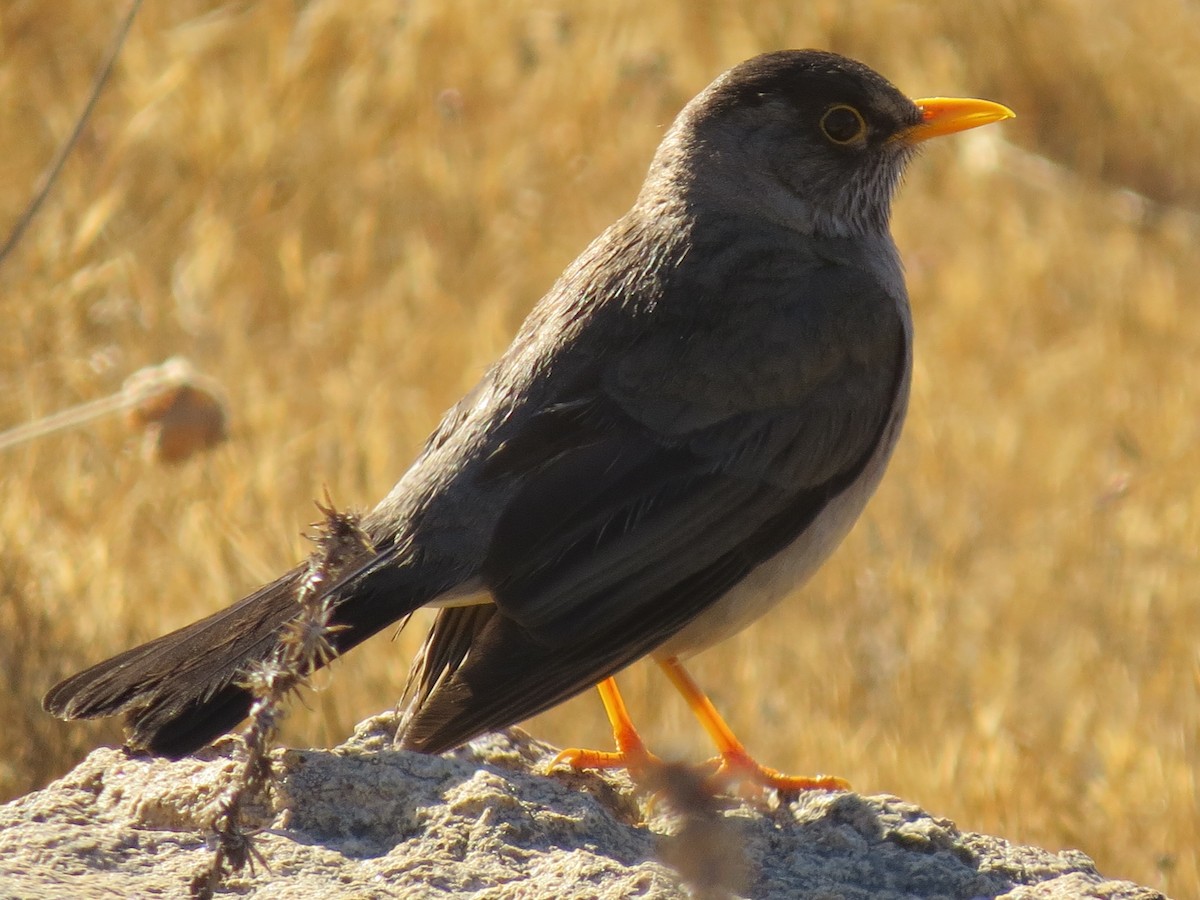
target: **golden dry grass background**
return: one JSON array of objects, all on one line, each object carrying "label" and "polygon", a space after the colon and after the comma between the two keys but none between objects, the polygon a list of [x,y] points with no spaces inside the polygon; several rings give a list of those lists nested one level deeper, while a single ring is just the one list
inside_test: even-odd
[{"label": "golden dry grass background", "polygon": [[[912,95],[980,94],[1014,106],[1019,120],[941,142],[916,163],[897,203],[895,231],[908,265],[918,339],[914,396],[906,434],[884,485],[855,532],[817,579],[771,619],[698,659],[693,669],[755,752],[785,770],[837,772],[863,791],[900,793],[968,828],[1091,854],[1107,875],[1141,880],[1179,897],[1200,896],[1198,796],[1200,569],[1197,268],[1200,198],[1200,12],[1175,0],[958,2],[533,2],[330,0],[212,3],[184,0],[144,7],[96,114],[42,214],[0,272],[0,428],[112,393],[134,369],[183,353],[224,384],[232,407],[232,439],[215,453],[173,469],[147,464],[115,419],[0,455],[0,789],[6,797],[42,784],[118,729],[52,722],[38,698],[59,676],[223,605],[295,562],[307,549],[300,535],[325,484],[339,505],[367,507],[385,493],[444,409],[483,371],[560,269],[631,201],[656,142],[680,105],[723,68],[765,49],[819,45],[865,59]],[[120,13],[104,3],[7,0],[0,12],[0,230],[16,219],[52,152],[70,129]],[[338,742],[359,718],[395,702],[420,626],[391,643],[385,634],[340,663],[291,718],[287,740],[300,744]],[[681,703],[644,664],[622,678],[632,707],[658,750],[702,759],[709,749]],[[564,745],[607,742],[597,699],[587,695],[532,723],[533,732]]]}]

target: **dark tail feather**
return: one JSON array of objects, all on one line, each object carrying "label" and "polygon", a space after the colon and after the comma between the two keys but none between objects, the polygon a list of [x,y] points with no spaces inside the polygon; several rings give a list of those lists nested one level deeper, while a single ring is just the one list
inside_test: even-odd
[{"label": "dark tail feather", "polygon": [[[254,697],[241,683],[249,666],[266,660],[277,650],[279,633],[299,612],[297,588],[308,569],[302,565],[222,611],[94,666],[54,686],[43,699],[43,707],[52,714],[69,719],[125,715],[129,745],[173,758],[189,755],[236,726],[248,713]],[[403,590],[397,583],[396,569],[385,565],[345,586],[335,601],[332,624],[344,626],[331,635],[337,654],[343,653],[429,600],[428,594]]]}]

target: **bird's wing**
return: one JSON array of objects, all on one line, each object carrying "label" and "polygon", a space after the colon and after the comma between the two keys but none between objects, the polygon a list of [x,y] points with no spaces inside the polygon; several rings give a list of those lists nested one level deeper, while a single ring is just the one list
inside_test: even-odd
[{"label": "bird's wing", "polygon": [[[887,429],[905,380],[910,349],[900,303],[863,270],[830,265],[815,268],[804,285],[789,281],[793,295],[741,289],[725,303],[729,314],[716,321],[657,322],[622,350],[595,356],[611,362],[529,417],[492,452],[483,476],[517,484],[501,514],[481,573],[496,602],[497,614],[473,623],[469,652],[435,674],[439,685],[416,692],[423,699],[404,738],[406,745],[433,751],[541,711],[600,680],[662,644],[763,561],[786,548],[860,473]],[[442,612],[447,632],[461,612]]]}]

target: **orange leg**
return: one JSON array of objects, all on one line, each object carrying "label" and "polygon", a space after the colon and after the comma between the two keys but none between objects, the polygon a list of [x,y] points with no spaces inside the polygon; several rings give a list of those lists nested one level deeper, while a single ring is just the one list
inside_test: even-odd
[{"label": "orange leg", "polygon": [[675,658],[659,660],[660,666],[688,704],[718,749],[717,769],[714,778],[723,785],[734,782],[748,781],[785,793],[795,793],[807,790],[848,790],[850,785],[842,779],[831,776],[806,777],[785,775],[763,766],[753,759],[698,685]]},{"label": "orange leg", "polygon": [[[713,778],[720,790],[735,782],[748,781],[786,794],[808,790],[847,790],[850,786],[843,779],[829,776],[814,777],[788,776],[761,765],[752,758],[704,693],[675,658],[659,662],[668,677],[683,696],[715,744],[719,753]],[[572,748],[561,751],[551,763],[550,769],[563,762],[576,770],[587,769],[625,768],[638,780],[648,780],[656,768],[664,765],[659,758],[649,752],[633,724],[613,678],[607,678],[597,686],[613,729],[617,750],[610,752]]]},{"label": "orange leg", "polygon": [[562,762],[577,770],[592,769],[625,768],[636,777],[657,765],[661,764],[659,759],[649,752],[632,722],[614,679],[610,677],[599,683],[597,687],[613,730],[617,751],[610,752],[571,748],[561,751],[550,764],[551,770]]}]

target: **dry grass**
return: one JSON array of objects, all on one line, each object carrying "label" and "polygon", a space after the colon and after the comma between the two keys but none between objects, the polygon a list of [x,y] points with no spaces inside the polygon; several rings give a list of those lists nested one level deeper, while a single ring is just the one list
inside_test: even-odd
[{"label": "dry grass", "polygon": [[[630,201],[661,130],[681,104],[723,67],[766,48],[823,45],[867,60],[913,94],[981,93],[1016,107],[1019,120],[936,146],[916,165],[898,203],[896,231],[907,260],[918,331],[918,365],[908,429],[885,485],[854,534],[816,581],[772,620],[697,660],[695,671],[755,750],[776,766],[837,772],[865,791],[895,791],[974,829],[1090,853],[1106,873],[1200,897],[1196,767],[1200,734],[1198,431],[1200,322],[1185,305],[1200,293],[1196,254],[1200,198],[1197,8],[1169,0],[1035,3],[717,2],[610,3],[346,0],[180,3],[146,4],[94,120],[44,212],[0,273],[0,425],[9,426],[112,392],[133,369],[182,353],[224,383],[233,407],[233,440],[213,454],[175,469],[148,466],[115,420],[9,451],[0,460],[0,718],[0,790],[10,795],[42,783],[116,729],[55,724],[38,711],[39,695],[62,674],[222,605],[296,561],[324,484],[341,507],[382,497],[443,409],[480,374],[561,267]],[[0,8],[0,229],[17,216],[41,167],[70,127],[118,15],[102,3],[11,0]],[[340,740],[357,718],[393,703],[420,629],[352,653],[290,721],[292,742]],[[661,750],[702,757],[705,741],[648,665],[624,677],[632,706]],[[534,731],[563,744],[607,740],[596,700],[586,696],[535,722]]]}]

